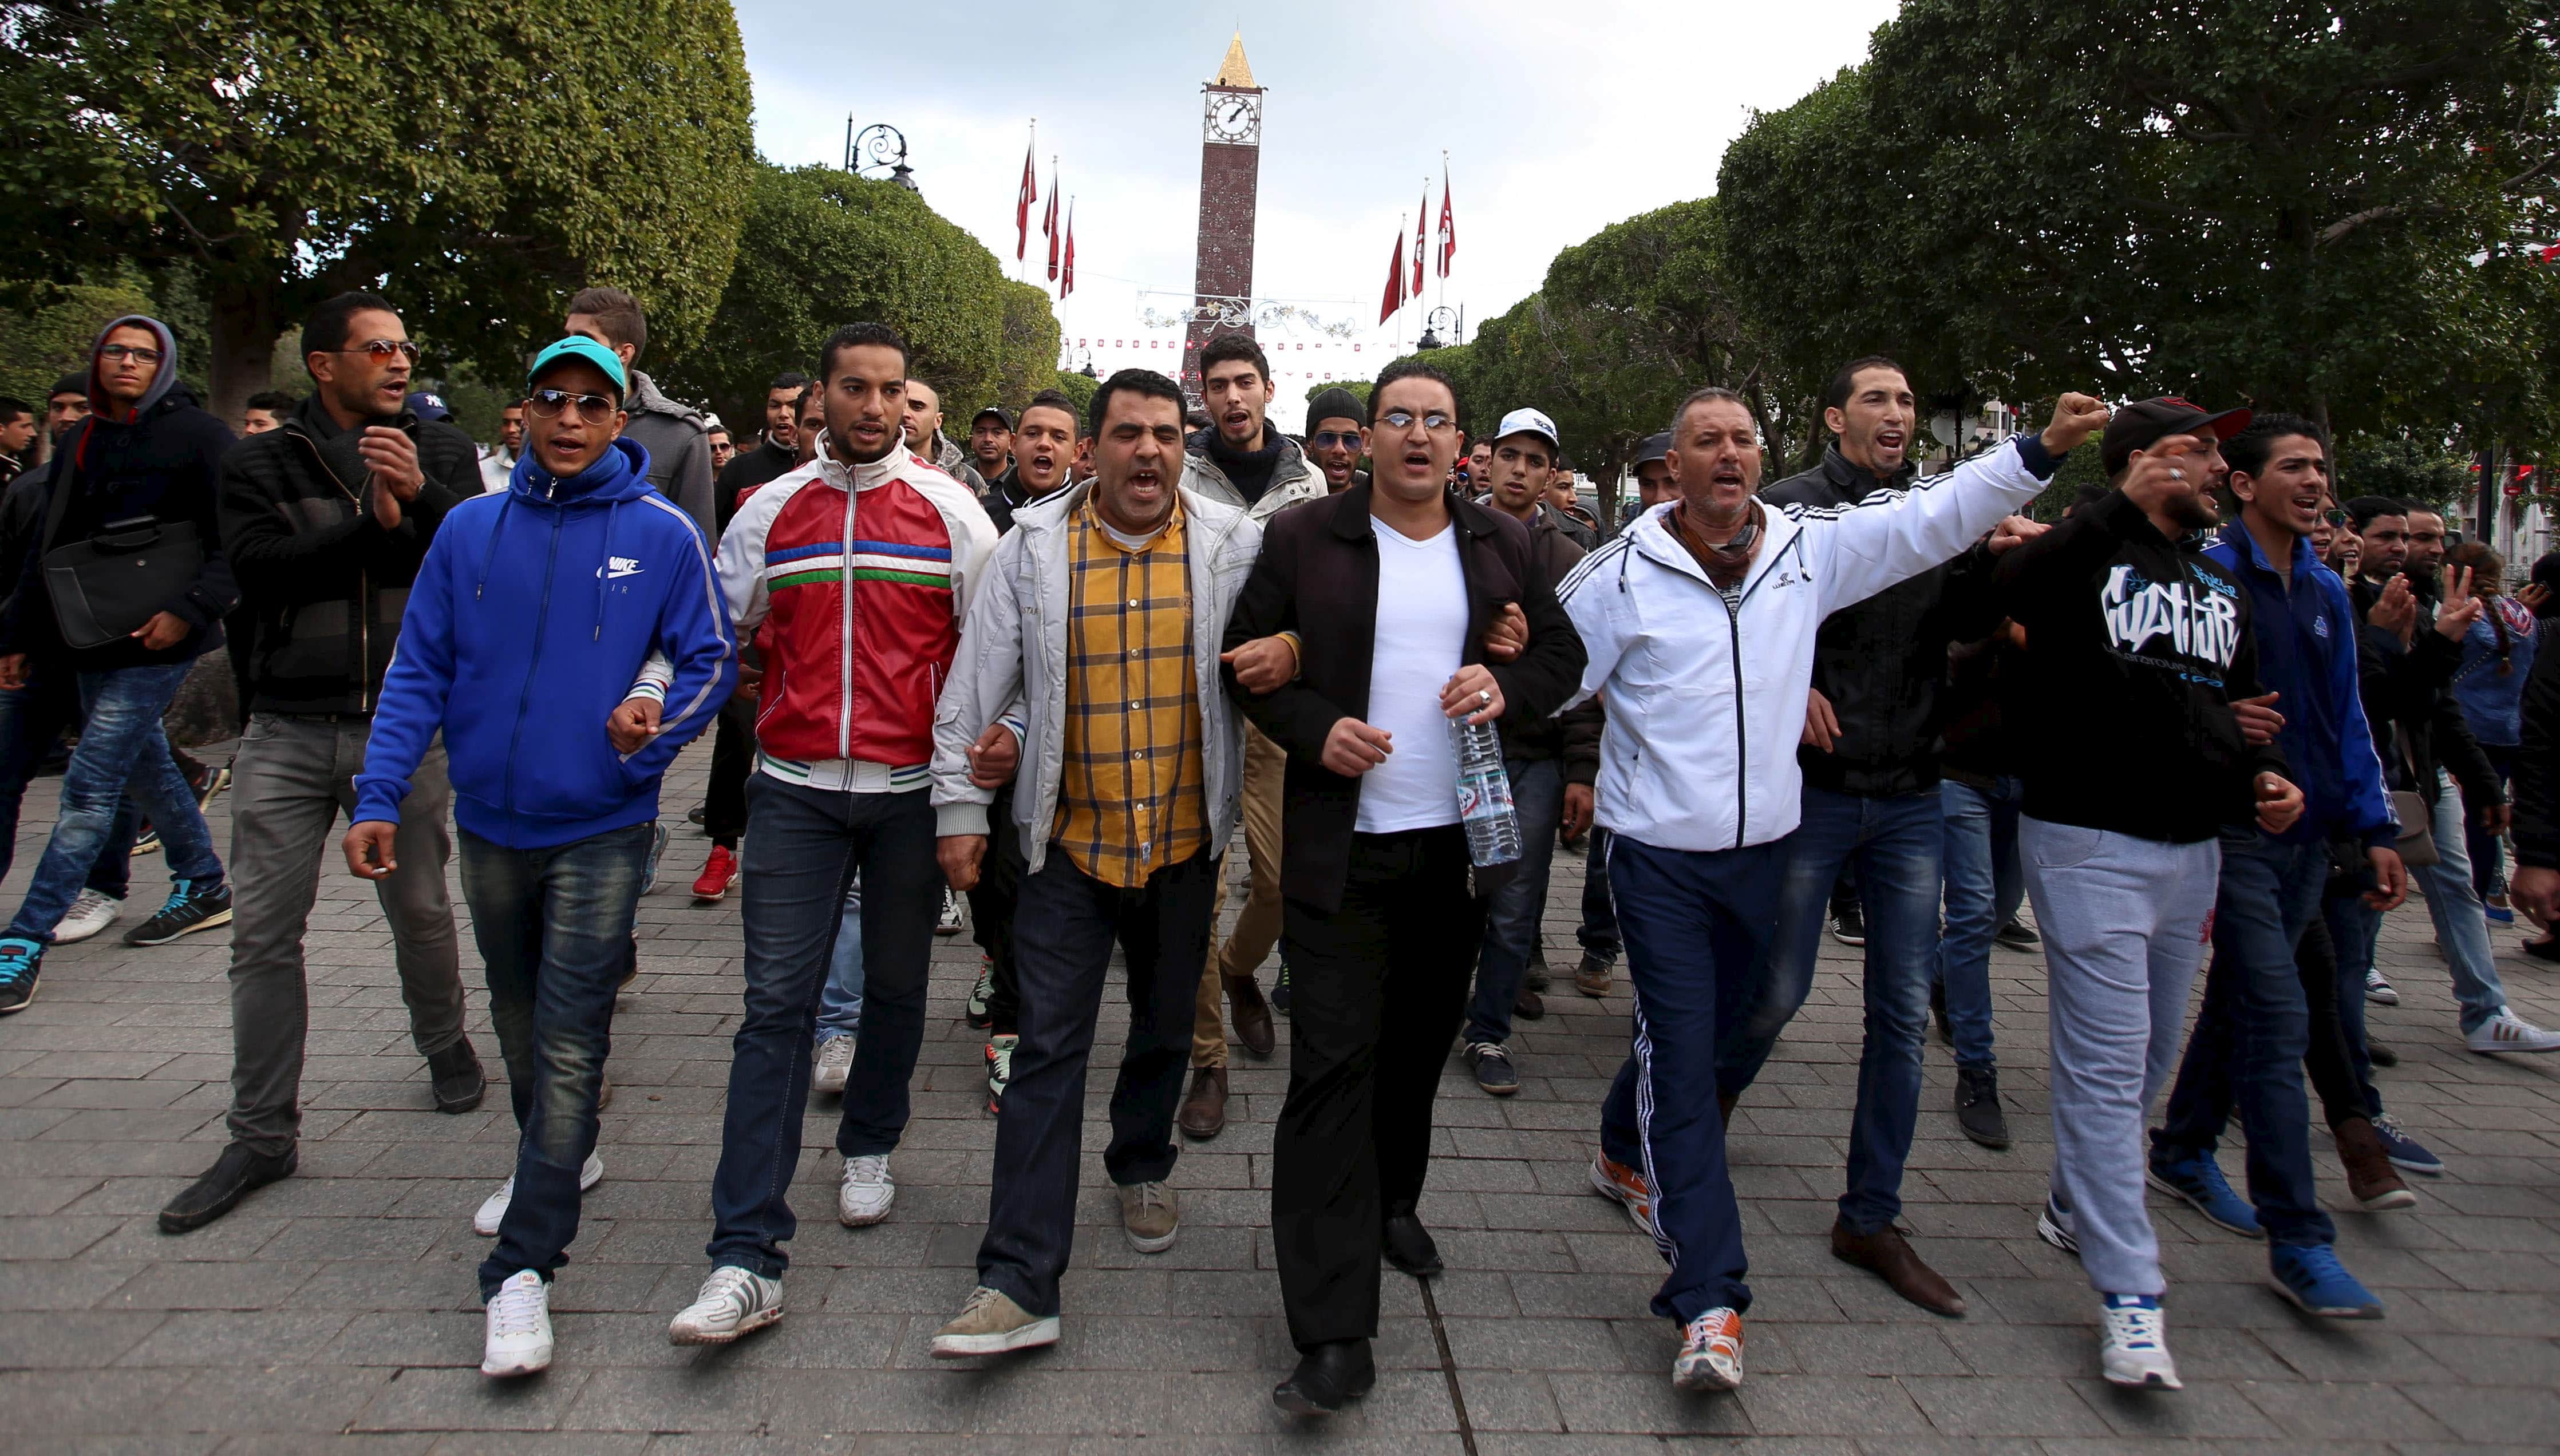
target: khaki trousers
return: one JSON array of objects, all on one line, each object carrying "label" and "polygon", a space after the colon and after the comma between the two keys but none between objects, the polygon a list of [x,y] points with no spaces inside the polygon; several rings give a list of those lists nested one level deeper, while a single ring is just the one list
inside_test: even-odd
[{"label": "khaki trousers", "polygon": [[1286,752],[1250,724],[1245,726],[1245,757],[1240,807],[1249,862],[1248,894],[1231,934],[1222,943],[1200,982],[1197,1001],[1191,1064],[1195,1067],[1224,1067],[1227,1052],[1222,1015],[1223,982],[1228,978],[1250,978],[1275,945],[1282,927],[1281,861],[1283,788],[1286,764]]}]

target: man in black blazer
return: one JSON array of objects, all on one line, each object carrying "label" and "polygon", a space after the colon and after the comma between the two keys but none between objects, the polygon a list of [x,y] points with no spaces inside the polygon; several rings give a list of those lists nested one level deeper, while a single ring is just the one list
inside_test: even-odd
[{"label": "man in black blazer", "polygon": [[1446,375],[1421,361],[1399,361],[1379,376],[1370,403],[1371,482],[1276,515],[1226,630],[1230,690],[1253,723],[1287,752],[1283,842],[1283,932],[1294,983],[1291,1084],[1274,1133],[1273,1234],[1292,1337],[1303,1359],[1273,1399],[1292,1413],[1325,1414],[1370,1387],[1379,1288],[1378,1254],[1417,1277],[1439,1272],[1440,1257],[1415,1213],[1427,1168],[1432,1103],[1479,951],[1485,899],[1500,872],[1472,874],[1467,836],[1458,816],[1450,720],[1551,715],[1575,689],[1586,655],[1519,522],[1452,496],[1444,487],[1459,447],[1458,400]]}]

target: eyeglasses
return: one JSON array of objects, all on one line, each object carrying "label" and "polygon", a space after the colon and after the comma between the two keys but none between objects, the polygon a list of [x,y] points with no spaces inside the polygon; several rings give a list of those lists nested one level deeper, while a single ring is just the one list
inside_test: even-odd
[{"label": "eyeglasses", "polygon": [[413,342],[402,340],[375,339],[341,349],[327,352],[339,354],[362,354],[377,359],[388,359],[396,354],[403,356],[413,364],[420,356],[420,350]]},{"label": "eyeglasses", "polygon": [[1316,449],[1348,449],[1356,452],[1361,448],[1360,436],[1356,432],[1343,432],[1325,431],[1313,435],[1311,442]]},{"label": "eyeglasses", "polygon": [[2350,513],[2342,509],[2331,509],[2321,513],[2323,522],[2333,528],[2346,525],[2351,519]]},{"label": "eyeglasses", "polygon": [[618,407],[615,401],[607,397],[591,394],[578,394],[557,390],[539,390],[530,397],[528,404],[531,412],[540,417],[557,417],[572,404],[576,406],[580,419],[585,423],[600,424],[609,420]]},{"label": "eyeglasses", "polygon": [[163,361],[163,352],[155,348],[131,346],[120,344],[108,344],[100,347],[97,352],[101,360],[119,360],[129,358],[144,364],[157,364]]},{"label": "eyeglasses", "polygon": [[1397,409],[1385,411],[1378,420],[1392,430],[1407,430],[1419,419],[1426,431],[1436,434],[1455,430],[1455,421],[1452,416],[1435,410],[1417,416],[1409,411]]}]

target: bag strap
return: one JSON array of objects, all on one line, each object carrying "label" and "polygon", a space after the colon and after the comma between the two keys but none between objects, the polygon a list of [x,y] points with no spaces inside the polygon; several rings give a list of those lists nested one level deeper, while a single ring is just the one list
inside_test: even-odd
[{"label": "bag strap", "polygon": [[78,489],[78,460],[94,416],[88,416],[80,422],[78,435],[66,442],[57,455],[58,464],[36,553],[40,559],[50,551],[66,517],[72,494]]}]

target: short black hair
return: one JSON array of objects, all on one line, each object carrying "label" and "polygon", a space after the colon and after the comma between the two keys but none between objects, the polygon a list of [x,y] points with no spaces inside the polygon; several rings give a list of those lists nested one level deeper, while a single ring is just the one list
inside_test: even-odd
[{"label": "short black hair", "polygon": [[1199,361],[1199,369],[1203,382],[1212,367],[1219,364],[1241,361],[1253,363],[1262,382],[1270,382],[1273,378],[1267,358],[1251,335],[1241,332],[1232,332],[1219,335],[1209,341],[1201,350]]},{"label": "short black hair", "polygon": [[[1692,391],[1677,405],[1667,430],[1674,436],[1673,442],[1676,446],[1678,433],[1688,412],[1698,404],[1714,402],[1731,403],[1742,406],[1749,413],[1748,403],[1736,391],[1720,386],[1706,386]],[[1758,433],[1758,421],[1754,416],[1754,433]]]},{"label": "short black hair", "polygon": [[299,403],[299,397],[283,391],[270,390],[252,394],[244,404],[244,409],[256,409],[279,415],[290,412]]},{"label": "short black hair", "polygon": [[795,371],[785,371],[772,379],[767,388],[767,393],[786,390],[797,391],[806,387],[810,382],[808,377]]},{"label": "short black hair", "polygon": [[1824,401],[1827,408],[1844,407],[1854,386],[1855,376],[1861,371],[1873,368],[1889,368],[1901,376],[1907,388],[1910,382],[1909,373],[1895,360],[1879,354],[1873,354],[1852,360],[1841,366],[1832,379],[1825,392]]},{"label": "short black hair", "polygon": [[2412,508],[2408,502],[2395,498],[2380,496],[2363,496],[2344,502],[2357,535],[2362,535],[2370,521],[2377,517],[2388,515],[2407,516]]},{"label": "short black hair", "polygon": [[[1171,401],[1181,411],[1186,398],[1179,386],[1172,380],[1157,372],[1133,368],[1118,371],[1100,385],[1088,406],[1087,435],[1097,437],[1114,394],[1125,393]],[[1042,403],[1036,397],[1034,404]]]},{"label": "short black hair", "polygon": [[300,350],[305,360],[313,353],[326,353],[344,349],[348,342],[353,314],[364,311],[384,311],[398,315],[398,310],[388,299],[374,292],[356,290],[342,293],[319,304],[306,318],[300,341]]},{"label": "short black hair", "polygon": [[21,400],[11,397],[0,396],[0,425],[12,423],[22,414],[32,417],[36,412],[35,407]]},{"label": "short black hair", "polygon": [[611,346],[627,345],[632,348],[634,361],[644,353],[648,337],[644,311],[635,297],[626,290],[609,286],[591,286],[582,289],[572,296],[565,310],[566,315],[586,315],[594,319]]},{"label": "short black hair", "polygon": [[821,384],[831,374],[834,361],[840,352],[855,347],[882,347],[895,350],[900,356],[901,385],[911,368],[911,352],[902,337],[892,328],[879,323],[859,322],[842,326],[829,336],[822,346],[818,360],[817,377]]},{"label": "short black hair", "polygon": [[79,373],[70,373],[60,377],[48,395],[48,402],[66,396],[73,396],[86,400],[88,386],[86,377]]},{"label": "short black hair", "polygon": [[1390,362],[1379,374],[1373,384],[1369,398],[1372,416],[1378,411],[1385,388],[1390,384],[1409,379],[1425,379],[1438,383],[1450,393],[1458,418],[1457,422],[1463,427],[1464,405],[1454,382],[1446,372],[1421,358],[1411,356]]},{"label": "short black hair", "polygon": [[2319,443],[2325,454],[2329,446],[2328,433],[2313,420],[2290,413],[2270,411],[2256,414],[2243,430],[2222,443],[2221,452],[2232,472],[2257,477],[2263,472],[2278,440],[2290,436],[2308,437]]},{"label": "short black hair", "polygon": [[1047,407],[1061,411],[1070,419],[1071,428],[1081,430],[1088,435],[1092,431],[1083,428],[1084,424],[1071,398],[1056,389],[1046,389],[1036,393],[1026,404],[1022,413],[1027,414],[1031,408]]}]

